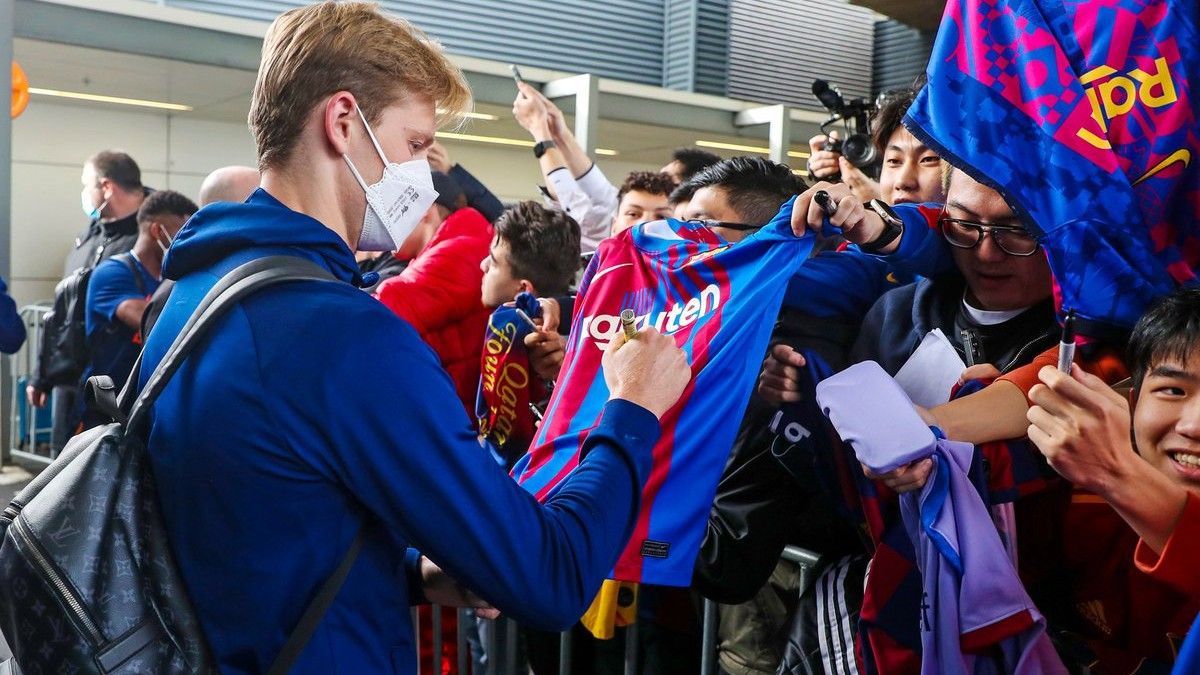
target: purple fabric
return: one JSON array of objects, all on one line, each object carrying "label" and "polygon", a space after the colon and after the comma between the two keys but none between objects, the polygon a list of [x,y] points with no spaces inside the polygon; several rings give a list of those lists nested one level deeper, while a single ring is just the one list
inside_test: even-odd
[{"label": "purple fabric", "polygon": [[[923,594],[920,620],[922,633],[922,675],[937,675],[1010,673],[1014,675],[1067,673],[1045,632],[1045,621],[1030,599],[995,528],[991,514],[968,477],[974,449],[970,444],[939,440],[934,453],[935,470],[920,493],[910,492],[900,496],[902,519],[917,551],[917,561],[923,578]],[[964,644],[996,646],[976,653],[965,653]]]},{"label": "purple fabric", "polygon": [[902,521],[917,553],[923,591],[919,617],[922,648],[922,675],[1059,674],[1067,673],[1045,633],[1045,622],[1025,590],[989,510],[968,476],[975,451],[973,445],[938,439],[917,414],[900,386],[876,362],[863,362],[821,382],[816,391],[817,401],[843,440],[852,447],[861,463],[880,473],[932,455],[935,466],[923,490],[900,495]]},{"label": "purple fabric", "polygon": [[916,412],[909,398],[897,383],[874,361],[864,361],[822,381],[816,388],[817,402],[844,441],[851,446],[860,462],[878,473],[884,473],[928,456],[933,452],[936,437]]}]

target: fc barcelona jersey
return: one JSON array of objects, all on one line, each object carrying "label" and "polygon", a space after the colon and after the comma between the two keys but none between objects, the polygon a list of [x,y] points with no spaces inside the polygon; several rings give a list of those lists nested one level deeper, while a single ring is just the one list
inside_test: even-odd
[{"label": "fc barcelona jersey", "polygon": [[687,587],[716,487],[757,376],[788,281],[809,256],[815,238],[794,236],[789,225],[792,201],[769,224],[738,244],[730,245],[701,223],[666,220],[642,224],[602,244],[583,278],[561,374],[545,418],[530,451],[512,470],[517,480],[541,501],[552,495],[562,480],[579,464],[582,442],[598,421],[609,392],[601,372],[601,358],[607,345],[621,332],[620,313],[628,308],[635,312],[639,330],[651,326],[672,337],[686,353],[693,375],[679,402],[662,417],[663,435],[653,450],[653,469],[642,494],[641,508],[631,540],[614,568],[614,579]]}]

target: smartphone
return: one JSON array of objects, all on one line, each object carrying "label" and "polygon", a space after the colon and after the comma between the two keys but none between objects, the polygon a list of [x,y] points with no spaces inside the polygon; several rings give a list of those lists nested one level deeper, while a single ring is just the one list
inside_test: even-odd
[{"label": "smartphone", "polygon": [[525,83],[525,82],[517,65],[513,64],[509,64],[509,68],[512,74],[514,80],[517,84],[521,84]]}]

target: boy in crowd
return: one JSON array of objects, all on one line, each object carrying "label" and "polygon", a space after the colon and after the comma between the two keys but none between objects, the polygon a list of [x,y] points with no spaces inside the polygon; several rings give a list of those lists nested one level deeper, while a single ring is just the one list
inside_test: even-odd
[{"label": "boy in crowd", "polygon": [[1073,620],[1066,624],[1087,638],[1101,662],[1092,672],[1128,672],[1143,659],[1170,664],[1200,605],[1200,415],[1200,289],[1182,289],[1159,301],[1136,324],[1127,350],[1133,384],[1128,399],[1076,364],[1069,375],[1047,365],[1039,373],[1041,383],[1031,389],[1028,434],[1055,470],[1076,487],[1063,529],[1064,578],[1069,580]]},{"label": "boy in crowd", "polygon": [[[539,297],[551,298],[567,294],[579,264],[580,228],[574,220],[563,212],[546,208],[534,202],[525,201],[507,210],[495,224],[495,236],[488,255],[479,265],[483,272],[482,289],[482,303],[491,310],[513,300],[518,293],[529,292]],[[557,325],[544,322],[540,330],[529,334],[524,341],[535,373],[543,379],[552,380],[556,378],[565,353],[565,340],[557,331]]]},{"label": "boy in crowd", "polygon": [[668,174],[639,171],[629,173],[618,192],[618,206],[611,230],[611,236],[615,236],[639,223],[664,219],[670,217],[672,213],[669,203],[669,197],[677,185]]},{"label": "boy in crowd", "polygon": [[[162,261],[175,236],[186,222],[199,208],[190,199],[175,191],[161,190],[146,196],[137,213],[138,236],[131,250],[101,262],[92,273],[88,284],[86,304],[87,338],[90,363],[83,376],[83,383],[91,376],[108,375],[119,388],[129,376],[142,344],[142,321],[150,300],[162,280]],[[83,416],[84,429],[106,422],[96,410],[86,409]]]}]

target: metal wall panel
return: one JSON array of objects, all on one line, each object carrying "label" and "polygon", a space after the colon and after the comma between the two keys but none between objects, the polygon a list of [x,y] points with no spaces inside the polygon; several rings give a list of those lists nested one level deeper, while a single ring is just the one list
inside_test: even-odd
[{"label": "metal wall panel", "polygon": [[775,0],[730,0],[728,95],[735,98],[784,103],[811,110],[823,110],[810,91],[813,79],[825,79],[838,86],[844,96],[850,98],[870,95],[871,91],[875,14],[870,10],[848,4],[845,0],[809,0],[786,2]]},{"label": "metal wall panel", "polygon": [[666,0],[664,10],[664,56],[663,87],[725,96],[728,64],[729,0]]},{"label": "metal wall panel", "polygon": [[[664,0],[464,0],[425,1],[421,0],[388,0],[381,3],[385,9],[407,18],[444,44],[451,53],[580,73],[589,72],[600,76],[661,86],[663,78],[664,27]],[[166,0],[166,5],[269,21],[281,12],[307,3],[281,0]]]},{"label": "metal wall panel", "polygon": [[875,47],[873,75],[873,93],[878,94],[893,89],[911,86],[918,76],[925,71],[932,49],[934,34],[927,31],[921,31],[894,20],[878,21],[875,26]]}]

